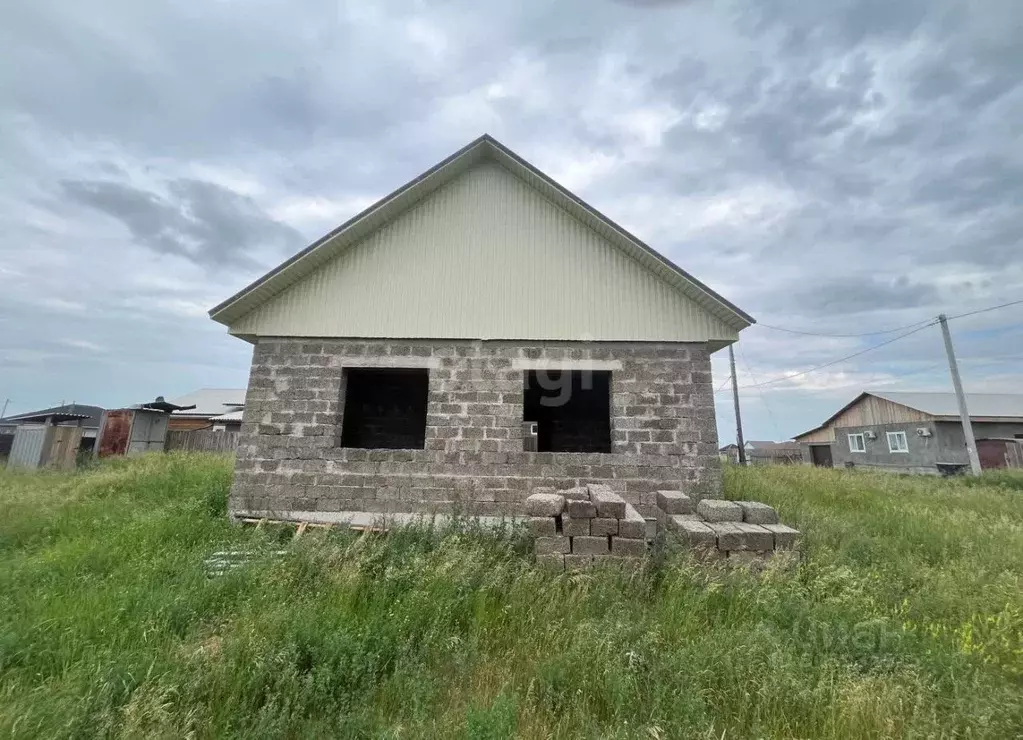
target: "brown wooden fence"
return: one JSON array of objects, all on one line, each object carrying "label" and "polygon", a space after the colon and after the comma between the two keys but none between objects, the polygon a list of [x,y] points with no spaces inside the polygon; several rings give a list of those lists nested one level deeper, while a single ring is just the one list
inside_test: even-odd
[{"label": "brown wooden fence", "polygon": [[176,450],[191,451],[220,452],[225,453],[235,451],[238,444],[239,432],[231,431],[215,431],[208,429],[201,430],[182,430],[168,431],[164,448],[168,451]]}]

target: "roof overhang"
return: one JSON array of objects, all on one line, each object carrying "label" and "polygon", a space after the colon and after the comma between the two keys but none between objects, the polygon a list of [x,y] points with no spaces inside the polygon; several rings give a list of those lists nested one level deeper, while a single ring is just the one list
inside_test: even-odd
[{"label": "roof overhang", "polygon": [[485,159],[493,160],[525,181],[542,195],[618,246],[643,265],[654,272],[701,307],[738,332],[754,323],[755,319],[583,201],[489,135],[483,135],[410,182],[374,204],[209,311],[212,320],[228,326],[308,275],[477,163]]}]

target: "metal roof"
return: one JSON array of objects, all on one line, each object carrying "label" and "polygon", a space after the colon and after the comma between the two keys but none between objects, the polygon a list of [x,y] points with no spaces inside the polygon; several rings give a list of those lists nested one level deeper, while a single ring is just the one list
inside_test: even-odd
[{"label": "metal roof", "polygon": [[82,426],[88,428],[94,427],[98,428],[104,409],[100,407],[81,404],[66,404],[60,406],[8,416],[0,419],[0,425],[9,426],[25,423],[42,422],[49,418],[55,423],[59,423],[71,421],[82,421]]},{"label": "metal roof", "polygon": [[785,451],[794,449],[798,450],[799,446],[797,442],[791,441],[778,442],[772,441],[745,440],[745,445],[756,450],[767,451]]},{"label": "metal roof", "polygon": [[243,419],[243,409],[238,409],[240,410],[233,411],[216,416],[211,417],[210,421],[219,422],[241,422]]},{"label": "metal roof", "polygon": [[233,411],[239,407],[244,406],[246,389],[199,389],[170,401],[177,406],[194,406],[194,409],[171,412],[173,416],[201,417],[209,417],[216,416]]},{"label": "metal roof", "polygon": [[[868,391],[869,394],[916,410],[937,417],[946,417],[959,418],[959,410],[955,394],[950,392],[908,392]],[[967,393],[966,398],[970,418],[1004,418],[1017,417],[1023,419],[1023,394],[1003,394]]]},{"label": "metal roof", "polygon": [[227,326],[311,273],[326,262],[385,224],[483,159],[493,160],[537,190],[544,197],[602,235],[638,262],[662,277],[674,288],[737,331],[756,322],[753,318],[560,185],[489,135],[483,135],[421,175],[368,208],[208,312],[214,320]]},{"label": "metal roof", "polygon": [[[851,401],[843,406],[819,425],[794,437],[797,440],[824,428],[846,411],[858,403],[866,396],[874,396],[915,410],[931,416],[940,421],[956,421],[960,419],[958,405],[955,394],[951,392],[909,392],[887,391],[863,391]],[[1023,394],[1001,394],[965,393],[968,410],[972,421],[1010,420],[1023,419]]]}]

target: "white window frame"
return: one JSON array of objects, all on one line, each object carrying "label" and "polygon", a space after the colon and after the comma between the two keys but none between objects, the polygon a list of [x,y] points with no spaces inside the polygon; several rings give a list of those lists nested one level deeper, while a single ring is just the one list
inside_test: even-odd
[{"label": "white window frame", "polygon": [[[909,454],[908,441],[908,437],[905,431],[899,430],[901,431],[887,432],[886,436],[890,453],[895,454]],[[899,439],[901,436],[902,444],[899,448],[893,447],[892,443],[893,439]]]},{"label": "white window frame", "polygon": [[[866,452],[865,440],[865,435],[862,433],[856,433],[854,434],[848,434],[848,440],[849,448],[851,453],[859,453],[861,454]],[[855,438],[859,438],[859,448],[855,447],[853,442]]]}]

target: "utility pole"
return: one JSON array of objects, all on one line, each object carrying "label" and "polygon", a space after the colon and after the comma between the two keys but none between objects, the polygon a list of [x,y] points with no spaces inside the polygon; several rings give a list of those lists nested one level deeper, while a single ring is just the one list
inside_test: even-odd
[{"label": "utility pole", "polygon": [[2,411],[0,411],[0,418],[2,418],[6,416],[6,409],[8,405],[10,399],[8,397],[4,402]]},{"label": "utility pole", "polygon": [[738,454],[738,462],[744,466],[746,463],[746,455],[745,451],[740,410],[737,380],[733,346],[730,344],[728,348],[732,383],[733,398],[736,423],[736,427]]},{"label": "utility pole", "polygon": [[946,351],[948,358],[951,377],[956,395],[972,473],[974,475],[980,475],[981,468],[971,421],[961,382],[959,371],[947,322],[946,314],[940,314],[938,318],[941,326]]}]

